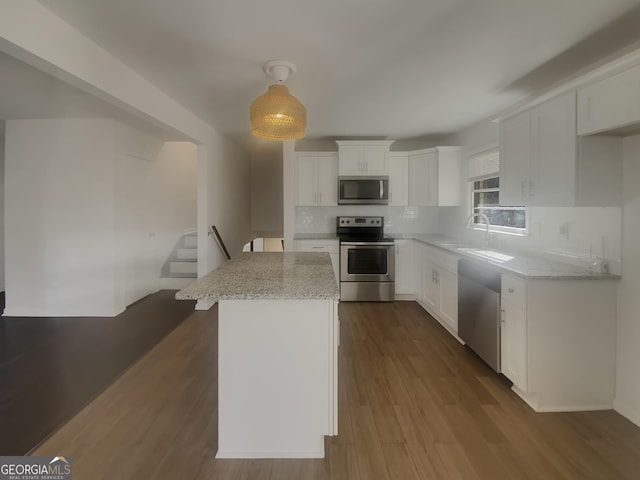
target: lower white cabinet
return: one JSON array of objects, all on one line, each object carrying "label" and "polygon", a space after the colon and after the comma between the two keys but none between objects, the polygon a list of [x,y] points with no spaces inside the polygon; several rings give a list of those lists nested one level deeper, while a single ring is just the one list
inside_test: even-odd
[{"label": "lower white cabinet", "polygon": [[516,387],[523,391],[527,391],[527,337],[526,290],[526,282],[509,275],[502,275],[501,307],[501,365],[502,373],[511,380]]},{"label": "lower white cabinet", "polygon": [[396,300],[401,300],[403,295],[411,299],[415,298],[416,288],[416,273],[414,249],[414,241],[400,239],[395,241],[395,290]]},{"label": "lower white cabinet", "polygon": [[561,411],[609,409],[613,407],[615,372],[615,322],[616,294],[614,280],[577,279],[565,280],[522,279],[504,273],[502,277],[501,318],[501,353],[502,373],[513,382],[513,390],[536,411]]},{"label": "lower white cabinet", "polygon": [[337,283],[339,283],[339,244],[338,240],[322,239],[317,240],[294,240],[294,251],[303,252],[316,252],[314,253],[324,252],[329,253],[331,257],[331,261]]},{"label": "lower white cabinet", "polygon": [[416,262],[420,271],[419,290],[416,295],[417,301],[448,330],[457,336],[458,326],[458,291],[457,256],[427,246],[423,244],[416,244]]}]

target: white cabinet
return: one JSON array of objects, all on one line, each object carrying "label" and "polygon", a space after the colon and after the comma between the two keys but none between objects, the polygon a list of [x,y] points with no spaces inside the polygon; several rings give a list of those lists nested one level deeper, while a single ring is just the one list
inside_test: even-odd
[{"label": "white cabinet", "polygon": [[294,251],[303,252],[311,252],[318,253],[325,252],[330,254],[332,265],[337,282],[339,282],[339,240],[319,239],[317,240],[294,240]]},{"label": "white cabinet", "polygon": [[416,244],[416,262],[420,271],[419,291],[416,296],[418,302],[447,329],[457,335],[458,325],[458,286],[457,263],[458,257],[422,244]]},{"label": "white cabinet", "polygon": [[508,119],[500,124],[500,173],[501,185],[500,200],[503,205],[524,205],[551,206],[570,205],[574,203],[576,188],[576,143],[575,120],[575,93],[570,93],[557,98]]},{"label": "white cabinet", "polygon": [[389,206],[408,206],[408,152],[390,152],[388,165],[389,167]]},{"label": "white cabinet", "polygon": [[582,135],[613,130],[640,123],[640,66],[636,66],[602,80],[579,90],[577,110],[578,114],[577,125],[577,134]]},{"label": "white cabinet", "polygon": [[514,206],[601,206],[618,205],[621,186],[621,159],[618,152],[620,142],[610,137],[592,137],[578,140],[576,133],[575,93],[571,92],[507,119],[500,123],[500,204]]},{"label": "white cabinet", "polygon": [[553,280],[535,279],[530,281],[503,273],[501,299],[501,353],[502,373],[514,383],[512,389],[536,411],[560,411],[610,409],[613,404],[615,372],[615,325],[616,291],[615,280]]},{"label": "white cabinet", "polygon": [[336,153],[316,152],[296,153],[296,205],[303,206],[333,206],[337,205],[337,157]]},{"label": "white cabinet", "polygon": [[509,275],[502,275],[501,310],[501,365],[502,373],[511,380],[516,387],[523,391],[527,391],[527,350],[526,282]]},{"label": "white cabinet", "polygon": [[459,205],[461,197],[460,192],[461,164],[460,147],[437,147],[431,149],[427,149],[409,152],[409,176],[408,180],[409,194],[409,205],[416,206],[452,206]]},{"label": "white cabinet", "polygon": [[395,240],[395,292],[397,300],[399,295],[406,295],[413,299],[416,292],[417,274],[414,251],[414,241],[405,239]]},{"label": "white cabinet", "polygon": [[335,141],[338,145],[339,171],[339,175],[349,176],[388,175],[388,165],[389,149],[393,141]]}]

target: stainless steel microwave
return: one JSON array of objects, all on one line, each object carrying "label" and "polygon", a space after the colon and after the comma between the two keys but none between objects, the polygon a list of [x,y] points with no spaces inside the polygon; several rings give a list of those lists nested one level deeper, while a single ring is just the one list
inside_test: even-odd
[{"label": "stainless steel microwave", "polygon": [[338,179],[338,204],[346,205],[351,204],[366,204],[387,205],[389,201],[389,180],[388,176],[340,176]]}]

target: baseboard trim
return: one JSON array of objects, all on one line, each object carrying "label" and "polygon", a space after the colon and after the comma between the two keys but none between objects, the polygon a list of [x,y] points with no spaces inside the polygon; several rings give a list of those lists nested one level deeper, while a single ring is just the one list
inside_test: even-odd
[{"label": "baseboard trim", "polygon": [[618,413],[623,416],[636,425],[640,428],[640,413],[635,411],[633,408],[628,407],[624,405],[620,402],[614,399],[613,409]]},{"label": "baseboard trim", "polygon": [[220,459],[255,459],[276,458],[281,459],[324,458],[325,456],[324,448],[318,451],[286,452],[265,452],[261,451],[253,452],[238,452],[218,450],[215,458]]}]

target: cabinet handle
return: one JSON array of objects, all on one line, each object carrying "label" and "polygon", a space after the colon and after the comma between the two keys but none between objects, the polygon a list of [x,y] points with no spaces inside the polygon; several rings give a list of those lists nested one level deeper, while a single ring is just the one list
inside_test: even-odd
[{"label": "cabinet handle", "polygon": [[434,272],[436,273],[436,284],[439,284],[439,273],[438,271]]},{"label": "cabinet handle", "polygon": [[506,324],[505,317],[505,311],[503,307],[500,312],[501,312],[501,314],[500,321],[502,325],[504,325]]},{"label": "cabinet handle", "polygon": [[319,192],[319,204],[322,204],[322,192]]}]

